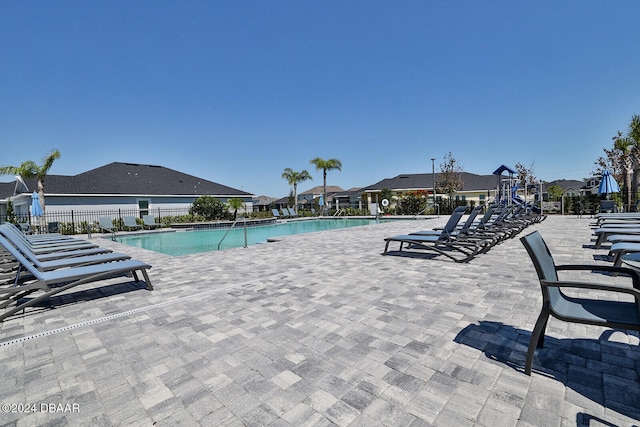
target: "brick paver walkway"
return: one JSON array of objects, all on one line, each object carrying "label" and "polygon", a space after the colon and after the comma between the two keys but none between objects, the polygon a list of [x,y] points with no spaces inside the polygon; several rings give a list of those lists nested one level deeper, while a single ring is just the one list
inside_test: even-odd
[{"label": "brick paver walkway", "polygon": [[[532,264],[518,239],[508,240],[464,265],[423,256],[381,256],[385,237],[444,224],[446,217],[417,221],[404,221],[288,237],[270,244],[181,257],[172,257],[93,238],[101,244],[118,249],[153,265],[150,275],[156,290],[149,292],[121,278],[86,286],[55,298],[55,308],[31,309],[0,324],[0,403],[4,404],[0,424],[19,425],[76,425],[383,426],[538,426],[637,425],[640,417],[640,355],[638,334],[550,320],[544,349],[538,351],[531,378],[523,373],[526,347],[542,301]],[[590,244],[589,218],[553,217],[528,229],[542,232],[558,264],[593,262],[608,252],[582,246]],[[628,280],[585,272],[574,278],[624,283]]]}]

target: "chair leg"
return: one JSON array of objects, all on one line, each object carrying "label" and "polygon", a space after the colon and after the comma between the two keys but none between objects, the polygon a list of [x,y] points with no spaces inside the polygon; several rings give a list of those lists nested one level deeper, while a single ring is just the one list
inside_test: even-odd
[{"label": "chair leg", "polygon": [[532,369],[532,365],[536,347],[542,347],[544,340],[544,335],[549,313],[547,308],[543,308],[536,322],[530,341],[527,354],[525,366],[525,373],[530,376]]}]

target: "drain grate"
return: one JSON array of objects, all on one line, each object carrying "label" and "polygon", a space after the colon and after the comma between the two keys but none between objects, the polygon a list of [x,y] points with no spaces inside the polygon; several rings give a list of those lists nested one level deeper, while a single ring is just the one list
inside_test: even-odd
[{"label": "drain grate", "polygon": [[262,279],[254,279],[240,284],[229,285],[211,290],[151,305],[134,309],[111,315],[51,330],[6,341],[0,342],[0,347],[4,347],[43,337],[52,335],[107,321],[129,316],[135,314],[177,304],[197,298],[202,298],[212,294],[249,285]]}]

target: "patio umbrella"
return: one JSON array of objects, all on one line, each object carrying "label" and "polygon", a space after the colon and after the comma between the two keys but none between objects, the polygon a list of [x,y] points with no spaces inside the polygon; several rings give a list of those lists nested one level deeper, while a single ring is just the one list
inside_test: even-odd
[{"label": "patio umbrella", "polygon": [[32,195],[31,214],[33,218],[37,218],[35,222],[36,224],[34,225],[39,225],[40,219],[43,215],[44,214],[39,201],[39,196],[38,194],[35,190]]},{"label": "patio umbrella", "polygon": [[319,198],[319,206],[322,207],[324,206],[324,201],[322,193]]},{"label": "patio umbrella", "polygon": [[615,193],[620,192],[620,188],[614,177],[611,175],[610,171],[605,169],[602,174],[602,177],[598,191],[598,194],[607,194],[607,198],[610,193]]}]

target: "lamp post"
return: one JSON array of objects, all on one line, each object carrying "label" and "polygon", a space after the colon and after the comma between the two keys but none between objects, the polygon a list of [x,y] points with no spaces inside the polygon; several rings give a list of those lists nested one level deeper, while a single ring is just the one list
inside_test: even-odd
[{"label": "lamp post", "polygon": [[436,195],[435,176],[435,158],[431,158],[432,164],[432,174],[433,194],[433,203],[435,206],[436,202]]}]

